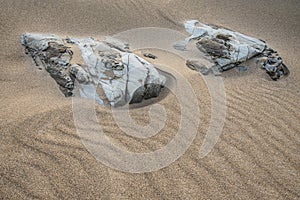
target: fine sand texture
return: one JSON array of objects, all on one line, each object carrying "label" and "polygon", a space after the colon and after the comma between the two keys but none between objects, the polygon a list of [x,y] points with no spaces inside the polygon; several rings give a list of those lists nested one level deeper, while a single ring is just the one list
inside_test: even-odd
[{"label": "fine sand texture", "polygon": [[[0,0],[0,134],[0,199],[300,199],[300,193],[300,29],[300,1],[296,0],[281,1],[237,0],[225,1],[219,0],[79,0]],[[72,99],[63,97],[54,80],[45,72],[36,69],[31,59],[26,56],[20,42],[20,36],[25,32],[50,33],[66,36],[91,36],[97,38],[140,27],[159,27],[173,29],[184,33],[183,22],[190,19],[196,19],[202,22],[219,25],[265,40],[270,46],[278,51],[291,72],[290,76],[276,82],[270,80],[267,74],[252,63],[247,63],[250,67],[247,72],[238,72],[234,69],[223,74],[227,103],[227,112],[222,134],[210,154],[203,159],[199,159],[199,149],[204,140],[211,116],[211,106],[210,95],[202,77],[185,66],[185,61],[170,53],[159,50],[152,51],[158,58],[154,63],[171,66],[189,81],[193,88],[198,101],[201,121],[196,138],[185,154],[169,166],[154,172],[133,174],[117,171],[98,162],[83,145],[78,134],[73,120]],[[161,148],[171,140],[178,130],[181,112],[179,104],[174,94],[170,93],[157,102],[165,108],[167,119],[165,125],[159,134],[147,139],[138,139],[124,134],[115,122],[110,109],[96,105],[96,114],[105,133],[115,143],[133,152],[149,152]],[[138,124],[145,125],[149,123],[148,106],[134,108],[129,112]]]}]

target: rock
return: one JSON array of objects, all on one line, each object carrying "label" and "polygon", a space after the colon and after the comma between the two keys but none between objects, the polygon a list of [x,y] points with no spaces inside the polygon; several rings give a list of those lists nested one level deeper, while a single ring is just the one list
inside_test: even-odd
[{"label": "rock", "polygon": [[143,56],[153,59],[156,59],[158,57],[150,53],[144,53]]},{"label": "rock", "polygon": [[185,41],[177,43],[173,48],[184,50],[186,46],[190,40],[197,40],[196,47],[201,51],[210,56],[216,67],[210,71],[212,71],[218,75],[222,72],[233,68],[248,60],[257,56],[261,55],[266,58],[266,62],[263,62],[263,67],[274,81],[283,76],[289,74],[287,67],[283,64],[281,59],[275,51],[271,49],[267,49],[267,45],[264,41],[245,35],[241,33],[229,30],[221,27],[210,25],[203,24],[196,20],[186,21],[185,25],[186,31],[192,35],[185,39]]},{"label": "rock", "polygon": [[195,29],[201,29],[205,30],[205,34],[200,36],[196,45],[198,49],[211,56],[213,61],[224,71],[232,68],[232,66],[228,67],[228,65],[234,64],[238,64],[247,60],[263,52],[266,47],[266,44],[260,40],[244,35],[240,33],[221,28],[211,27],[207,25],[202,24]]},{"label": "rock", "polygon": [[77,64],[74,64],[70,66],[70,72],[76,79],[80,83],[82,83],[87,84],[91,82],[91,78],[90,74],[87,73],[81,66]]},{"label": "rock", "polygon": [[78,86],[79,94],[84,97],[95,99],[98,103],[115,107],[124,105],[128,103],[138,103],[145,99],[156,97],[160,94],[161,89],[165,83],[165,77],[159,74],[157,70],[149,63],[135,54],[130,52],[128,44],[111,37],[107,37],[104,41],[98,41],[92,38],[79,39],[73,38],[68,38],[64,40],[67,43],[77,45],[81,51],[82,57],[85,63],[77,64],[71,63],[73,53],[57,35],[33,34],[26,33],[21,37],[21,42],[25,47],[26,52],[31,55],[37,66],[43,66],[56,81],[63,93],[67,96],[73,96],[74,80],[78,80]]},{"label": "rock", "polygon": [[210,70],[211,69],[209,69],[203,64],[199,61],[197,60],[187,60],[186,65],[191,69],[199,72],[204,75],[205,75],[209,74]]},{"label": "rock", "polygon": [[140,103],[144,100],[145,90],[146,87],[144,86],[139,87],[135,92],[134,92],[130,102],[130,104],[139,103]]},{"label": "rock", "polygon": [[211,69],[212,73],[216,76],[221,76],[222,69],[220,69],[220,67],[216,65],[214,66],[212,66]]},{"label": "rock", "polygon": [[[83,59],[87,66],[86,71],[90,76],[92,80],[91,83],[94,87],[97,94],[97,88],[101,88],[102,95],[99,95],[98,98],[106,100],[102,103],[115,107],[124,105],[127,103],[138,103],[145,99],[159,96],[160,90],[165,85],[165,77],[159,74],[157,70],[149,63],[135,54],[130,52],[128,44],[124,43],[113,38],[109,38],[102,42],[91,38],[85,39],[72,39],[81,51]],[[81,93],[88,93],[84,91],[84,87],[80,87]]]},{"label": "rock", "polygon": [[213,40],[208,38],[203,38],[199,40],[199,41],[196,45],[198,49],[206,53],[207,53],[215,59],[216,58],[230,58],[228,48],[222,40],[216,40],[218,39]]},{"label": "rock", "polygon": [[154,97],[158,97],[161,91],[162,85],[155,83],[150,83],[146,85],[145,86],[144,99],[149,99]]},{"label": "rock", "polygon": [[75,44],[75,43],[71,38],[67,37],[65,40],[66,43],[71,44]]},{"label": "rock", "polygon": [[283,62],[281,57],[277,54],[277,52],[272,49],[268,48],[263,53],[260,59],[263,62],[259,62],[262,64],[262,68],[265,69],[268,74],[271,78],[273,80],[277,80],[281,77],[284,76],[288,76],[290,72],[289,71],[289,70]]},{"label": "rock", "polygon": [[72,58],[72,52],[66,47],[61,39],[57,36],[53,35],[39,34],[34,34],[26,33],[22,35],[21,40],[22,45],[24,45],[26,53],[31,55],[36,65],[40,68],[41,65],[43,65],[48,73],[51,75],[60,86],[62,92],[67,96],[72,95],[72,91],[74,87],[74,83],[68,71],[68,66]]}]

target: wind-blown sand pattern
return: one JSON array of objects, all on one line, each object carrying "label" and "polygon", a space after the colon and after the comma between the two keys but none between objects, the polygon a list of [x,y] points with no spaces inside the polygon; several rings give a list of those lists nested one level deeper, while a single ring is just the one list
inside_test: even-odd
[{"label": "wind-blown sand pattern", "polygon": [[[247,1],[235,0],[226,2],[219,0],[160,1],[118,0],[59,1],[13,0],[2,0],[0,4],[1,49],[0,54],[0,103],[0,199],[167,199],[299,199],[300,195],[300,90],[300,63],[299,59],[300,37],[300,1]],[[64,36],[100,37],[143,26],[149,26],[169,28],[184,32],[182,24],[186,19],[198,19],[206,23],[217,24],[267,41],[269,45],[278,51],[291,71],[290,76],[277,82],[271,81],[265,72],[254,67],[249,67],[247,72],[228,71],[223,74],[227,100],[227,113],[223,132],[212,152],[203,159],[198,159],[198,152],[207,131],[210,118],[210,95],[204,81],[198,73],[187,68],[184,60],[172,54],[157,50],[150,51],[159,58],[153,60],[146,58],[150,62],[171,66],[183,75],[192,85],[198,100],[201,120],[197,136],[192,145],[182,157],[167,167],[155,172],[140,174],[129,174],[110,169],[96,160],[86,149],[76,131],[72,113],[72,100],[63,96],[54,81],[47,72],[36,70],[31,60],[26,56],[20,43],[20,37],[24,32],[53,33]],[[160,148],[170,141],[178,129],[180,117],[180,105],[173,94],[169,94],[158,101],[167,111],[167,120],[165,126],[160,133],[149,139],[137,139],[123,134],[114,121],[110,109],[98,105],[96,110],[100,123],[107,134],[116,144],[135,152],[149,152]],[[131,109],[131,115],[141,126],[149,123],[148,106]],[[246,65],[255,66],[250,60]]]}]

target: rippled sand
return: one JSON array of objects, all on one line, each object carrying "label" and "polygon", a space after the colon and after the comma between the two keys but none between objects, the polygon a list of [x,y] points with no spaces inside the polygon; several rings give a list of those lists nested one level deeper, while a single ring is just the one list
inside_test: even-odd
[{"label": "rippled sand", "polygon": [[[235,0],[226,2],[214,0],[165,1],[113,0],[87,0],[59,1],[1,0],[0,5],[1,52],[0,83],[0,199],[109,199],[291,199],[298,199],[300,195],[300,122],[300,61],[299,57],[300,41],[300,1],[247,1]],[[203,79],[195,72],[185,67],[184,60],[162,51],[153,51],[159,58],[156,62],[174,67],[191,83],[198,99],[201,116],[201,122],[196,139],[186,153],[178,160],[164,169],[154,172],[142,174],[131,174],[115,171],[97,162],[82,144],[74,125],[71,100],[62,95],[53,79],[49,77],[47,73],[36,70],[18,41],[23,32],[49,32],[65,36],[87,36],[100,37],[143,26],[164,27],[182,31],[182,21],[194,18],[207,23],[218,24],[265,40],[272,47],[278,50],[292,74],[287,78],[276,82],[271,81],[264,71],[252,66],[248,72],[229,71],[223,74],[227,98],[227,114],[223,132],[212,152],[203,159],[198,159],[198,152],[207,131],[210,118],[210,95]],[[162,132],[150,139],[144,140],[126,136],[116,125],[109,109],[98,106],[97,111],[100,123],[107,134],[114,142],[132,151],[147,152],[161,148],[170,141],[178,129],[180,117],[180,107],[174,95],[170,94],[159,102],[167,111],[167,120]],[[146,125],[149,121],[148,106],[131,110],[131,116],[140,124]]]}]

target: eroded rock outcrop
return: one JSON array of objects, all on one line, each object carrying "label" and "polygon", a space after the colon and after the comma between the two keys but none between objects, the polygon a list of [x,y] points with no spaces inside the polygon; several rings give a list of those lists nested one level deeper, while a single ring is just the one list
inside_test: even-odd
[{"label": "eroded rock outcrop", "polygon": [[[70,42],[77,44],[82,54],[83,59],[87,65],[86,71],[91,75],[92,80],[91,84],[97,87],[98,93],[105,97],[103,98],[98,98],[102,100],[102,104],[109,104],[112,106],[120,106],[126,104],[127,102],[134,103],[139,103],[144,99],[148,99],[159,95],[161,89],[165,83],[165,77],[160,75],[156,69],[148,62],[130,51],[128,44],[122,42],[108,36],[102,43],[92,38],[84,39],[74,39]],[[81,93],[85,93],[84,89],[81,89]]]},{"label": "eroded rock outcrop", "polygon": [[217,75],[224,71],[231,69],[252,58],[260,55],[261,65],[274,81],[285,75],[289,75],[289,70],[283,63],[277,52],[267,47],[266,43],[264,41],[251,37],[245,35],[241,33],[233,31],[220,27],[203,24],[196,20],[186,21],[185,26],[186,30],[191,36],[187,38],[184,42],[179,43],[174,46],[177,49],[184,50],[190,40],[197,40],[196,45],[199,50],[210,56],[215,65],[208,69],[196,67],[198,65],[195,60],[191,60],[187,61],[187,66],[191,68],[192,65],[196,70],[200,69],[199,72],[206,74],[210,71]]},{"label": "eroded rock outcrop", "polygon": [[[80,95],[85,97],[94,99],[102,105],[107,105],[115,107],[124,105],[127,103],[138,103],[145,99],[156,97],[160,94],[161,89],[164,85],[166,80],[164,76],[160,75],[156,69],[152,65],[129,50],[129,45],[114,38],[108,37],[103,41],[98,41],[92,38],[78,39],[68,38],[64,40],[71,45],[77,45],[81,52],[84,63],[72,63],[72,59],[73,53],[59,37],[54,35],[34,34],[25,33],[22,37],[21,41],[24,46],[26,51],[33,59],[38,67],[43,66],[56,81],[60,87],[61,91],[67,96],[72,96],[74,92],[74,88],[79,91]],[[77,84],[74,83],[77,79]]]},{"label": "eroded rock outcrop", "polygon": [[66,96],[72,96],[72,91],[74,87],[74,81],[71,77],[69,71],[69,67],[73,52],[69,50],[69,49],[58,36],[47,34],[33,34],[27,33],[22,35],[21,42],[25,47],[25,52],[30,55],[33,59],[37,67],[39,67],[41,70],[43,66],[49,73],[51,77],[55,79],[61,90]]}]

